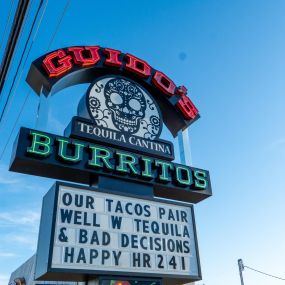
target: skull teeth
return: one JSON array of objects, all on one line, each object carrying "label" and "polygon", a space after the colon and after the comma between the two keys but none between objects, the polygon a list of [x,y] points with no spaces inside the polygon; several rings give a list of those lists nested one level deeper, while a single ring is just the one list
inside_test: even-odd
[{"label": "skull teeth", "polygon": [[115,120],[124,125],[131,126],[136,126],[136,120],[130,120],[120,117],[116,115],[115,116]]}]

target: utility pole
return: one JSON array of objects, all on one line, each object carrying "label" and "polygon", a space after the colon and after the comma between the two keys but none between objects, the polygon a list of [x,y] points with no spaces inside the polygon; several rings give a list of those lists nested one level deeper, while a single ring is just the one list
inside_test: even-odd
[{"label": "utility pole", "polygon": [[244,269],[244,267],[242,259],[238,259],[239,274],[240,274],[241,285],[244,285],[243,277],[242,272]]}]

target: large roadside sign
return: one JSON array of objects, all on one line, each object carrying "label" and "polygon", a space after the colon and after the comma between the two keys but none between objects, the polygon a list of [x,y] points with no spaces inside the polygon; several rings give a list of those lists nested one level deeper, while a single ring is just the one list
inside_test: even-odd
[{"label": "large roadside sign", "polygon": [[212,195],[209,171],[175,162],[175,153],[172,141],[160,138],[164,126],[174,138],[200,117],[199,111],[187,95],[187,89],[183,86],[178,86],[164,73],[154,68],[145,61],[128,53],[125,54],[117,50],[95,46],[77,46],[57,50],[42,56],[32,63],[27,79],[28,84],[40,96],[49,96],[66,87],[81,83],[90,83],[78,106],[77,113],[71,119],[69,125],[59,135],[22,127],[19,132],[11,159],[10,170],[22,173],[57,179],[88,185],[68,184],[57,181],[44,197],[36,258],[35,276],[36,280],[57,281],[83,281],[97,279],[97,284],[124,285],[159,285],[164,284],[179,285],[202,279],[199,259],[193,205],[202,201]]}]

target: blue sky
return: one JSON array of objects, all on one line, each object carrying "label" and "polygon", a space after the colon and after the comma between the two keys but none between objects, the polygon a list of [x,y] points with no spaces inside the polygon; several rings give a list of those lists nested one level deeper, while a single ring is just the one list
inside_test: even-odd
[{"label": "blue sky", "polygon": [[[25,80],[31,61],[50,50],[73,45],[99,45],[131,53],[149,62],[153,67],[163,71],[179,85],[185,85],[189,91],[189,95],[200,111],[201,119],[190,127],[191,148],[193,165],[210,170],[214,196],[195,206],[203,280],[199,284],[212,285],[227,284],[236,285],[240,284],[236,259],[242,258],[247,265],[285,278],[284,262],[285,250],[284,204],[285,196],[284,168],[285,150],[285,79],[285,2],[281,0],[267,1],[263,0],[235,1],[222,0],[138,1],[71,1],[55,37],[51,40],[66,2],[50,0],[46,7],[45,13],[37,34],[33,33],[33,44],[25,65],[21,66],[11,98],[8,110],[0,124],[0,190],[0,284],[6,284],[10,274],[14,270],[35,252],[42,197],[53,184],[54,180],[7,172],[13,143],[20,126],[33,127],[37,126],[61,135],[71,116],[76,114],[77,103],[88,86],[83,85],[65,89],[49,99],[46,124],[37,121],[38,96],[32,92],[28,97],[22,113],[7,145],[7,142],[20,110],[30,89]],[[0,100],[1,112],[7,95],[32,22],[39,2],[34,0],[19,44]],[[244,273],[245,284],[260,285],[277,285],[283,282],[253,272],[246,269]],[[0,40],[2,38],[10,7],[10,1],[2,1],[0,12]],[[0,53],[2,59],[4,49],[2,45]]]}]

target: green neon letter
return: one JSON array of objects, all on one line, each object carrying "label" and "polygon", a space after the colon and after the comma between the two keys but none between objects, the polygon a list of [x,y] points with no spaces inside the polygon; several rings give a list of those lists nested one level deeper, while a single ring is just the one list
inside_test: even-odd
[{"label": "green neon letter", "polygon": [[163,181],[171,181],[171,175],[169,174],[169,170],[172,170],[174,168],[172,163],[164,161],[159,160],[155,160],[155,166],[160,166],[161,168],[161,174],[159,175],[159,179]]},{"label": "green neon letter", "polygon": [[152,173],[152,168],[151,168],[153,160],[149,158],[145,157],[141,157],[141,160],[143,164],[142,168],[143,170],[141,174],[144,178],[152,178],[154,177]]},{"label": "green neon letter", "polygon": [[88,161],[88,165],[96,167],[103,168],[104,166],[109,169],[113,169],[113,167],[110,161],[111,155],[112,157],[112,153],[109,149],[101,147],[100,147],[93,145],[89,145],[89,147],[92,151],[92,155],[91,160]]},{"label": "green neon letter", "polygon": [[117,171],[128,173],[129,173],[131,169],[131,172],[134,174],[138,175],[139,174],[139,170],[133,166],[138,163],[138,157],[129,153],[122,153],[118,151],[115,153],[117,154],[119,158],[119,162],[117,167],[116,168]]},{"label": "green neon letter", "polygon": [[195,189],[196,188],[200,190],[204,190],[208,188],[208,182],[207,175],[206,171],[200,170],[194,170],[195,185]]},{"label": "green neon letter", "polygon": [[[82,144],[75,142],[70,141],[66,139],[60,138],[55,139],[59,142],[58,156],[62,158],[63,160],[76,163],[82,160],[84,144]],[[68,144],[73,147],[74,147],[74,153],[73,155],[69,155],[67,154]]]},{"label": "green neon letter", "polygon": [[192,175],[190,170],[189,167],[185,166],[177,166],[176,169],[176,178],[178,183],[182,185],[188,186],[192,184]]},{"label": "green neon letter", "polygon": [[43,157],[47,157],[51,154],[52,150],[51,146],[52,140],[52,138],[48,136],[37,132],[31,131],[30,133],[32,136],[32,146],[27,148],[27,152],[33,154],[38,155]]}]

